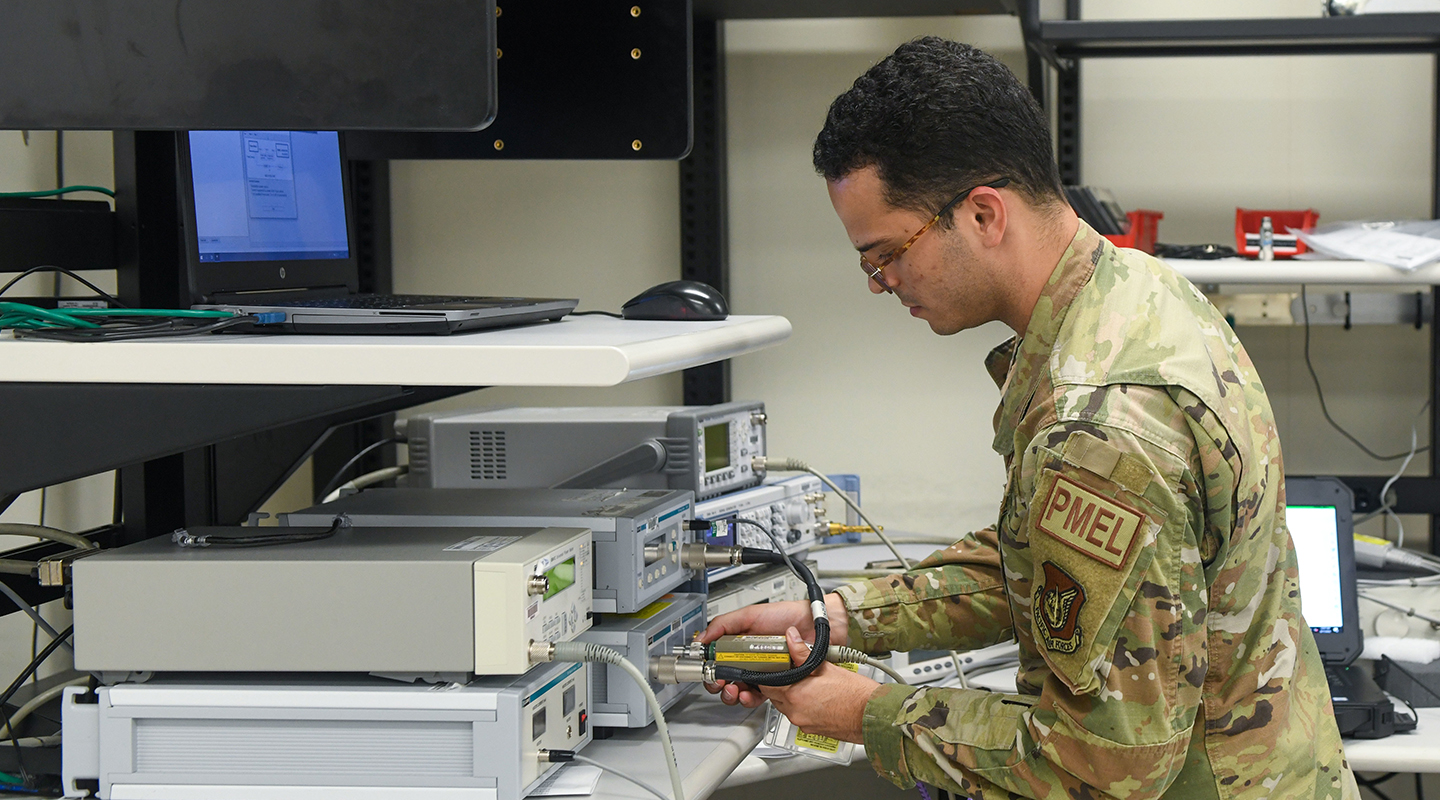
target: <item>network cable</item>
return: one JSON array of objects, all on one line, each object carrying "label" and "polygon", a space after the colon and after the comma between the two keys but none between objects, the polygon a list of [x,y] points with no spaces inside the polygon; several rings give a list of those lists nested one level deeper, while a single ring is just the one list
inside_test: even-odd
[{"label": "network cable", "polygon": [[99,297],[103,299],[113,308],[126,308],[127,306],[112,295],[100,289],[94,284],[73,271],[62,267],[51,265],[42,265],[25,270],[4,285],[0,287],[0,295],[2,295],[20,281],[33,274],[49,272],[67,276],[87,287]]}]

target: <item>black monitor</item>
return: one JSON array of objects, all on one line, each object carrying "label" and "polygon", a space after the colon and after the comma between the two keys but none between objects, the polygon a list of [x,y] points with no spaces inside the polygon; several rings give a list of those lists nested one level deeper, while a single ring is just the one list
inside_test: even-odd
[{"label": "black monitor", "polygon": [[1325,663],[1349,664],[1359,657],[1363,644],[1358,605],[1352,519],[1353,494],[1338,478],[1286,477],[1286,522],[1299,562],[1302,614],[1313,633]]},{"label": "black monitor", "polygon": [[356,245],[350,221],[352,203],[345,157],[336,131],[235,130],[231,131],[193,131],[179,135],[179,190],[186,270],[192,299],[196,302],[222,301],[257,292],[300,292],[355,293],[358,288]]},{"label": "black monitor", "polygon": [[0,129],[313,129],[475,131],[488,125],[496,113],[495,0],[235,0],[163,3],[152,0],[2,0],[0,18]]}]

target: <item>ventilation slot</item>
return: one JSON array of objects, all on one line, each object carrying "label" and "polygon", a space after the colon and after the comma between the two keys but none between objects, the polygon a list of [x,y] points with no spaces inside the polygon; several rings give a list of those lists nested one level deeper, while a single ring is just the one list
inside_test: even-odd
[{"label": "ventilation slot", "polygon": [[470,478],[476,481],[503,481],[507,479],[506,436],[504,430],[471,430],[470,435]]}]

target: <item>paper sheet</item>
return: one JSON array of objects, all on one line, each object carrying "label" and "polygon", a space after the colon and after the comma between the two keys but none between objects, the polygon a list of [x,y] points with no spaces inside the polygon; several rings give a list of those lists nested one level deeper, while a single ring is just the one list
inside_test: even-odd
[{"label": "paper sheet", "polygon": [[570,763],[564,766],[540,784],[529,796],[533,797],[552,796],[587,796],[593,794],[603,771],[594,766]]},{"label": "paper sheet", "polygon": [[1391,230],[1379,230],[1353,227],[1326,233],[1304,233],[1291,228],[1305,243],[1318,251],[1342,258],[1379,262],[1407,271],[1411,271],[1440,259],[1440,240]]}]

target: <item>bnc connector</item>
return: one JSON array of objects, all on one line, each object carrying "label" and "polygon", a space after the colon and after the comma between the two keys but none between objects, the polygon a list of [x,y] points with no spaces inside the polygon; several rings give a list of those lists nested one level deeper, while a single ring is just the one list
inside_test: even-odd
[{"label": "bnc connector", "polygon": [[531,664],[535,664],[548,663],[554,660],[555,647],[553,642],[537,642],[532,640],[528,647],[528,659]]},{"label": "bnc connector", "polygon": [[649,665],[649,678],[658,683],[671,685],[685,683],[715,683],[715,663],[710,661],[701,661],[673,656],[652,658]]}]

